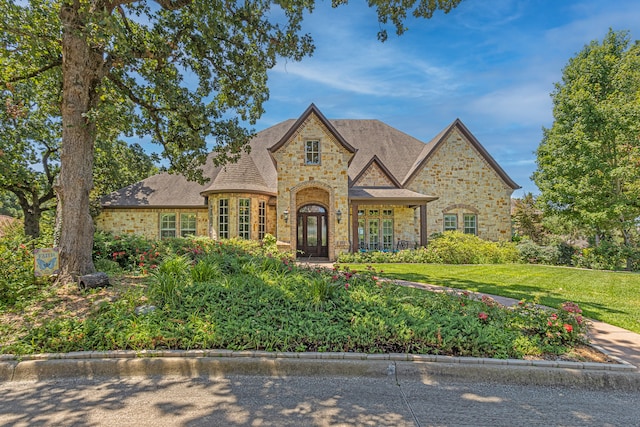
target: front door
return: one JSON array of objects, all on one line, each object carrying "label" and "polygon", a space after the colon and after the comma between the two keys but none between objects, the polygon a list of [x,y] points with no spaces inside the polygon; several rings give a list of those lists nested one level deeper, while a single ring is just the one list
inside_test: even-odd
[{"label": "front door", "polygon": [[309,257],[328,257],[328,237],[327,214],[325,207],[317,205],[306,205],[299,209],[297,216],[297,244],[298,256]]}]

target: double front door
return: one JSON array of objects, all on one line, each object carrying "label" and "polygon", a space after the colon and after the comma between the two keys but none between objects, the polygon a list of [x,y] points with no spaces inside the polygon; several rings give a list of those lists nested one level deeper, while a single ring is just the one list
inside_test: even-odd
[{"label": "double front door", "polygon": [[306,205],[299,209],[297,215],[297,248],[299,256],[310,257],[328,257],[328,237],[327,214],[325,207],[317,205]]}]

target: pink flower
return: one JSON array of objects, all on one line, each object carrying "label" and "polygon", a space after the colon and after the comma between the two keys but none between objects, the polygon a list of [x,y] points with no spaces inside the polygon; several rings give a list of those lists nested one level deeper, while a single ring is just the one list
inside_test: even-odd
[{"label": "pink flower", "polygon": [[577,317],[576,315],[576,320],[578,324],[582,324],[583,320],[583,317],[579,315]]},{"label": "pink flower", "polygon": [[564,323],[566,324],[563,325],[565,329],[568,333],[570,333],[574,330],[573,329],[572,325]]},{"label": "pink flower", "polygon": [[350,285],[349,283],[345,283],[344,287],[345,285],[345,289],[348,289]]},{"label": "pink flower", "polygon": [[479,314],[478,312],[478,318],[483,321],[486,321],[488,318],[488,314],[484,312],[480,312]]}]

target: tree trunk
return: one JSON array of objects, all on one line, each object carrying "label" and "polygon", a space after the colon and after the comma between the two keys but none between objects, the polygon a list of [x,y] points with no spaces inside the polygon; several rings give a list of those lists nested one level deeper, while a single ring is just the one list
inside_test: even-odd
[{"label": "tree trunk", "polygon": [[24,216],[24,230],[26,235],[34,239],[40,238],[40,225],[41,211],[39,207],[31,207],[27,206],[22,208]]},{"label": "tree trunk", "polygon": [[63,26],[62,45],[63,62],[62,67],[63,76],[62,115],[62,128],[61,165],[58,183],[56,187],[61,225],[59,245],[61,274],[59,280],[66,281],[74,280],[79,276],[95,272],[92,257],[94,227],[89,208],[89,194],[93,185],[92,179],[95,133],[95,122],[89,118],[89,113],[96,102],[96,88],[100,81],[102,61],[101,53],[91,47],[85,37],[85,18],[80,11],[80,2],[64,2],[60,14]]}]

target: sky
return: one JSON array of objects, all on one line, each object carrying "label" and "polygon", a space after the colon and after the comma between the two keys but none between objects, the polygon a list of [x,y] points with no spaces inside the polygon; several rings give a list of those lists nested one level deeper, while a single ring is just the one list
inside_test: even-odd
[{"label": "sky", "polygon": [[632,40],[640,39],[640,0],[581,0],[465,0],[447,15],[439,11],[432,19],[412,19],[407,22],[408,32],[396,37],[393,27],[388,27],[389,37],[383,44],[376,39],[380,28],[375,11],[359,0],[333,10],[326,0],[318,3],[313,13],[304,20],[303,31],[313,35],[316,47],[315,53],[299,62],[281,61],[269,74],[270,100],[264,105],[266,112],[253,128],[258,131],[290,118],[298,118],[312,102],[329,119],[377,119],[427,143],[458,117],[503,168],[522,188],[514,192],[513,197],[521,197],[527,192],[540,193],[530,178],[536,167],[535,152],[542,138],[542,129],[553,124],[551,94],[567,62],[593,40],[601,41],[609,30],[627,30]]}]

